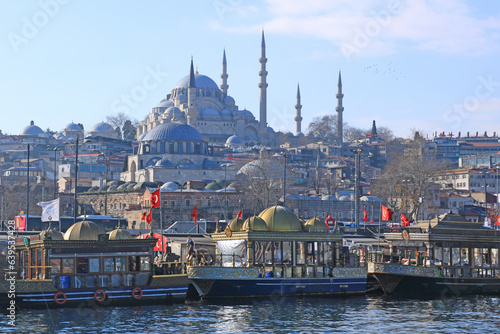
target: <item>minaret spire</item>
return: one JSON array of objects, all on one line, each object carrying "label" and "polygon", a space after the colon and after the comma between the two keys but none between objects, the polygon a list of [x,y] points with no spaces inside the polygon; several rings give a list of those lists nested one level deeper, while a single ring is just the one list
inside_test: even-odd
[{"label": "minaret spire", "polygon": [[190,72],[189,82],[188,87],[191,88],[196,87],[195,79],[195,75],[193,63],[193,57],[191,57]]},{"label": "minaret spire", "polygon": [[259,74],[260,78],[260,82],[258,86],[260,89],[260,126],[261,130],[265,130],[267,127],[267,89],[268,85],[266,81],[268,72],[266,70],[266,66],[267,60],[265,50],[265,43],[264,30],[262,30],[261,55],[259,59],[260,65],[261,63],[261,68]]},{"label": "minaret spire", "polygon": [[223,53],[222,68],[222,72],[221,76],[222,80],[222,83],[220,87],[224,96],[227,96],[227,92],[229,85],[228,87],[227,80],[228,76],[227,71],[227,67],[226,58],[225,47]]},{"label": "minaret spire", "polygon": [[301,122],[303,118],[301,116],[301,110],[302,106],[301,103],[300,88],[298,83],[297,88],[297,98],[296,96],[297,102],[295,106],[296,112],[296,116],[294,120],[296,121],[296,133],[300,133],[301,131]]},{"label": "minaret spire", "polygon": [[188,91],[188,101],[187,116],[187,122],[190,126],[194,124],[196,120],[198,115],[196,103],[196,88],[195,75],[193,63],[193,57],[191,57],[190,72],[189,76]]},{"label": "minaret spire", "polygon": [[342,89],[341,73],[339,69],[338,88],[338,92],[336,95],[337,101],[338,99],[338,104],[336,108],[337,116],[337,144],[342,145],[343,143],[343,113],[344,109],[342,103],[343,96]]}]

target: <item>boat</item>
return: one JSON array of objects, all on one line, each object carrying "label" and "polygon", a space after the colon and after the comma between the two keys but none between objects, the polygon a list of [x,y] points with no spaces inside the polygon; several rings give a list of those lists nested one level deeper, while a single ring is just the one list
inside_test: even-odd
[{"label": "boat", "polygon": [[5,269],[4,279],[0,281],[0,301],[7,304],[13,301],[18,308],[47,307],[98,307],[110,305],[128,305],[168,303],[178,300],[184,301],[189,283],[181,263],[169,266],[169,275],[156,273],[158,267],[153,256],[158,240],[153,237],[145,239],[133,238],[129,232],[118,228],[106,234],[98,224],[84,220],[71,226],[64,234],[50,227],[39,234],[31,237],[18,238],[15,243],[16,261],[15,270]]},{"label": "boat", "polygon": [[360,261],[361,255],[358,250],[350,250],[343,246],[342,235],[338,228],[329,229],[323,220],[315,217],[305,222],[301,221],[290,209],[280,206],[274,206],[264,210],[259,216],[254,216],[244,220],[238,217],[230,221],[225,230],[213,232],[212,237],[217,246],[213,261],[201,261],[202,264],[188,263],[187,271],[189,280],[202,299],[219,298],[265,297],[278,295],[282,296],[331,295],[345,296],[365,293],[367,280],[366,266]]},{"label": "boat", "polygon": [[399,230],[383,234],[391,250],[387,252],[372,252],[368,254],[368,272],[370,277],[378,281],[384,293],[405,296],[434,296],[476,294],[500,294],[500,270],[499,263],[500,231],[485,227],[479,223],[468,222],[460,216],[451,214],[443,214],[438,219]]}]

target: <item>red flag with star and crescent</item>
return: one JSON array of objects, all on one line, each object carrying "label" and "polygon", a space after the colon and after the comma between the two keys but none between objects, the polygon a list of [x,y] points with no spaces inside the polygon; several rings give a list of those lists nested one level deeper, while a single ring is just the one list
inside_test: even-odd
[{"label": "red flag with star and crescent", "polygon": [[382,221],[390,221],[392,220],[392,216],[394,212],[388,208],[386,206],[382,205]]},{"label": "red flag with star and crescent", "polygon": [[242,218],[242,213],[243,213],[242,209],[238,212],[237,217]]},{"label": "red flag with star and crescent", "polygon": [[152,210],[150,209],[149,213],[146,217],[147,224],[148,223],[150,224],[152,221]]},{"label": "red flag with star and crescent", "polygon": [[333,225],[334,223],[335,225],[335,222],[333,218],[332,218],[330,214],[328,214],[325,220],[325,225],[326,223],[327,228],[330,228],[329,223],[327,222],[331,221]]},{"label": "red flag with star and crescent", "polygon": [[145,220],[147,216],[147,212],[143,212],[141,219],[141,221],[144,221]]},{"label": "red flag with star and crescent", "polygon": [[151,199],[150,197],[151,204],[151,208],[155,208],[160,207],[161,202],[160,199],[160,189],[158,189],[152,193],[151,194]]},{"label": "red flag with star and crescent", "polygon": [[194,223],[197,223],[197,207],[196,204],[190,216],[193,217],[194,217]]},{"label": "red flag with star and crescent", "polygon": [[496,224],[496,225],[500,225],[500,215],[497,215]]},{"label": "red flag with star and crescent", "polygon": [[401,214],[401,226],[406,227],[410,226],[410,223],[407,217],[402,213]]},{"label": "red flag with star and crescent", "polygon": [[368,219],[366,207],[363,208],[364,212],[364,220],[363,218],[364,222],[366,222],[368,221]]}]

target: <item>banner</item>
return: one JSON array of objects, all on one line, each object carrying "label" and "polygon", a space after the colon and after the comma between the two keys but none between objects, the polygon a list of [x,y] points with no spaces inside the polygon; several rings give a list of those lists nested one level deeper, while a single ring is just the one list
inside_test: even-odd
[{"label": "banner", "polygon": [[53,221],[59,221],[60,216],[59,213],[59,198],[56,199],[51,201],[37,203],[42,209],[43,210],[42,214],[41,219],[42,222]]}]

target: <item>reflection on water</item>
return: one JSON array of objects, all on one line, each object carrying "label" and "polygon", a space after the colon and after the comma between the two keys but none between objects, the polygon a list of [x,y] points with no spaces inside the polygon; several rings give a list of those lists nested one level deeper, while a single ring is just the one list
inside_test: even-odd
[{"label": "reflection on water", "polygon": [[128,333],[205,332],[221,333],[262,332],[284,333],[297,332],[319,332],[356,333],[361,331],[370,333],[409,332],[448,333],[460,331],[471,333],[498,332],[500,327],[500,298],[486,296],[458,297],[425,300],[413,299],[401,299],[383,296],[374,297],[330,298],[303,298],[279,297],[267,299],[242,300],[203,301],[172,305],[91,309],[87,308],[48,310],[27,310],[17,314],[16,328],[8,327],[5,315],[1,314],[0,333]]}]

